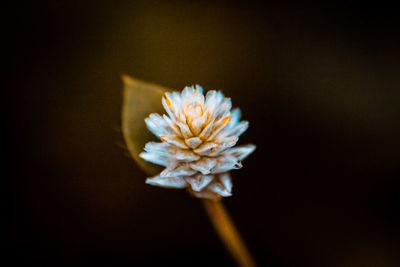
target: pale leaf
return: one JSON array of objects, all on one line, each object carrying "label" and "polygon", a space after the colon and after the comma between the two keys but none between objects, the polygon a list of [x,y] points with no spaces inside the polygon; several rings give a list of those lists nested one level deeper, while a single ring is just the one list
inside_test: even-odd
[{"label": "pale leaf", "polygon": [[162,86],[146,82],[131,77],[124,74],[122,78],[124,84],[124,88],[122,112],[122,132],[129,151],[131,155],[143,171],[144,171],[149,175],[153,175],[160,171],[160,167],[154,164],[149,163],[140,158],[139,155],[143,150],[146,143],[154,139],[155,137],[146,127],[144,120],[151,113],[164,113],[161,100],[164,93],[171,90]]}]

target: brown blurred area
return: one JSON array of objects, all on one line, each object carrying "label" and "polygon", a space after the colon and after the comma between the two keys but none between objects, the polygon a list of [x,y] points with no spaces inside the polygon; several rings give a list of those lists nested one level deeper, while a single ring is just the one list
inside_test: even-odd
[{"label": "brown blurred area", "polygon": [[128,155],[120,130],[122,91],[121,77],[124,73],[180,90],[186,85],[199,84],[206,89],[222,89],[243,112],[243,118],[250,121],[250,128],[241,138],[241,143],[255,143],[258,147],[255,153],[244,162],[244,168],[234,172],[234,196],[223,201],[261,266],[400,267],[400,154],[400,117],[399,10],[382,3],[345,5],[338,2],[316,6],[311,6],[219,1],[192,2],[188,1],[41,1],[32,3],[15,3],[6,5],[3,26],[6,30],[6,80],[4,113],[5,181],[2,192],[5,219],[2,266],[235,266],[210,224],[201,203],[183,191],[158,188],[144,184],[145,176]]}]

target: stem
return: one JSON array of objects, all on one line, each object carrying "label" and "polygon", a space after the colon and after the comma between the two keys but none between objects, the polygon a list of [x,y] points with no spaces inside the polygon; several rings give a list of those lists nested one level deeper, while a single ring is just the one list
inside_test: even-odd
[{"label": "stem", "polygon": [[222,203],[218,200],[203,199],[203,203],[214,226],[224,244],[233,257],[237,262],[239,266],[246,267],[254,267],[256,266],[255,262],[246,247],[244,243],[232,221],[224,207]]}]

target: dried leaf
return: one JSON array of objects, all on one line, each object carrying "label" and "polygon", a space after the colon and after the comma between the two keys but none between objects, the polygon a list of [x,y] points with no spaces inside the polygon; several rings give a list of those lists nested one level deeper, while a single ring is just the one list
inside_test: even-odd
[{"label": "dried leaf", "polygon": [[153,175],[160,172],[160,167],[145,161],[138,156],[143,150],[145,144],[155,138],[153,134],[146,127],[144,120],[150,113],[163,113],[163,109],[161,100],[163,95],[166,91],[170,91],[169,89],[161,86],[136,79],[126,75],[123,75],[122,79],[124,84],[124,94],[122,110],[122,130],[129,152],[140,167],[144,171],[149,175]]}]

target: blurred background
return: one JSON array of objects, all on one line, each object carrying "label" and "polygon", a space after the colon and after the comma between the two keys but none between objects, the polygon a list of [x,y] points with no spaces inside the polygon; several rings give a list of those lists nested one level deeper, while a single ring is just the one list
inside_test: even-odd
[{"label": "blurred background", "polygon": [[200,202],[182,190],[168,190],[149,186],[144,183],[146,177],[129,156],[121,134],[122,73],[180,90],[186,85],[199,84],[206,89],[222,89],[243,112],[243,118],[250,121],[250,127],[239,143],[255,143],[259,149],[245,161],[243,169],[234,172],[234,196],[223,200],[260,266],[400,267],[400,120],[399,10],[386,4],[344,4],[336,1],[329,4],[313,6],[250,2],[208,1],[36,1],[31,3],[4,4],[4,14],[6,85],[4,92],[3,117],[6,179],[2,190],[4,223],[2,266],[235,266],[213,229]]}]

